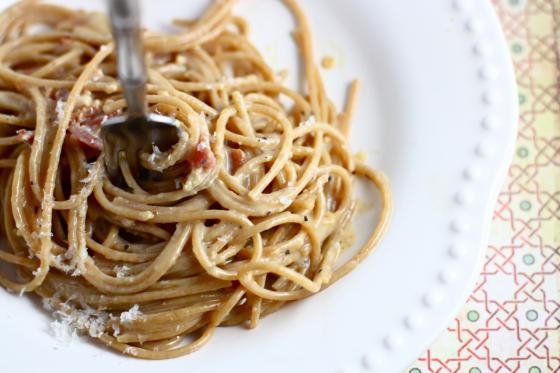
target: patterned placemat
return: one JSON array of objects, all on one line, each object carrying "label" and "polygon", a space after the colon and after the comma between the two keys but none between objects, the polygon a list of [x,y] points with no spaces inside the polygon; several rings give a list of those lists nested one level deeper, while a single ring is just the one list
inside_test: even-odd
[{"label": "patterned placemat", "polygon": [[520,372],[537,373],[560,372],[560,168],[560,0],[492,0],[500,17],[515,65],[519,90],[520,117],[518,138],[514,159],[509,171],[509,176],[498,199],[493,219],[492,231],[482,271],[476,286],[461,312],[430,348],[408,369],[408,373],[437,372],[459,372],[474,373],[497,372]]}]

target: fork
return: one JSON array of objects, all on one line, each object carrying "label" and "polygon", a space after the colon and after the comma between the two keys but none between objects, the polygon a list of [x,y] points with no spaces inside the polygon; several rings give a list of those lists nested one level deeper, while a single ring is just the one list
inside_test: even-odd
[{"label": "fork", "polygon": [[109,13],[113,36],[115,42],[117,58],[117,71],[127,105],[127,111],[125,115],[113,117],[104,122],[101,129],[101,135],[104,145],[104,158],[107,172],[110,179],[117,184],[123,184],[123,179],[119,164],[119,159],[123,153],[133,176],[141,181],[145,181],[154,179],[156,172],[140,168],[139,155],[142,151],[149,152],[154,145],[165,144],[160,147],[166,147],[177,142],[178,136],[178,125],[176,119],[157,114],[148,113],[146,101],[146,86],[147,78],[140,22],[140,12],[138,0],[109,0]]}]

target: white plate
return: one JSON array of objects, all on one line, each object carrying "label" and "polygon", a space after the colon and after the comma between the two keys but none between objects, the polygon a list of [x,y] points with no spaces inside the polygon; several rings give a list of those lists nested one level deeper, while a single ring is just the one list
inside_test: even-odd
[{"label": "white plate", "polygon": [[[167,372],[297,372],[322,373],[376,371],[400,372],[421,353],[456,313],[473,285],[487,237],[493,204],[510,158],[514,141],[517,114],[515,81],[505,42],[489,1],[321,0],[302,2],[311,20],[318,47],[317,56],[333,55],[337,62],[335,70],[325,72],[329,92],[339,103],[346,83],[352,77],[361,77],[364,86],[352,135],[353,150],[367,150],[370,163],[388,173],[394,191],[395,213],[389,232],[377,251],[353,273],[321,294],[289,307],[265,319],[255,331],[238,328],[221,329],[207,347],[193,355],[169,361],[143,361],[121,356],[83,340],[66,348],[56,348],[56,341],[48,332],[48,316],[26,298],[17,298],[0,290],[0,371],[31,372],[46,366],[64,371],[76,366],[82,373],[121,370],[138,373],[158,371]],[[254,39],[275,68],[295,67],[289,30],[292,20],[276,1],[242,0],[237,10],[251,20]],[[151,26],[157,26],[174,17],[194,15],[193,10],[205,4],[203,0],[143,1]],[[73,6],[102,7],[100,0],[78,0],[67,3]],[[367,233],[372,217],[362,216],[359,223],[360,238]],[[0,0],[2,7],[12,2]]]}]

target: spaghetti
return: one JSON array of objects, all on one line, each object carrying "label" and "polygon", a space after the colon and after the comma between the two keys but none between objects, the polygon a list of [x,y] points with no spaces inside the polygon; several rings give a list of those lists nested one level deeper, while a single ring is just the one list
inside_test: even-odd
[{"label": "spaghetti", "polygon": [[[18,272],[16,277],[3,270],[0,285],[14,292],[35,292],[56,315],[57,324],[77,329],[128,355],[149,359],[165,359],[192,353],[207,342],[218,326],[245,324],[254,328],[260,319],[290,302],[299,300],[326,288],[357,266],[375,247],[387,227],[391,209],[390,192],[383,175],[352,158],[347,139],[359,84],[352,82],[345,109],[339,114],[326,94],[313,54],[308,22],[294,0],[284,0],[299,22],[294,36],[302,56],[306,80],[305,95],[285,87],[249,40],[247,22],[232,14],[233,0],[215,1],[199,19],[174,21],[181,31],[171,35],[145,32],[149,78],[147,98],[151,111],[175,117],[181,124],[178,144],[139,155],[144,167],[163,172],[164,178],[144,185],[137,182],[122,156],[120,166],[126,185],[115,185],[106,177],[99,129],[105,119],[126,109],[115,71],[115,55],[105,16],[32,1],[20,2],[0,14],[0,185],[3,231],[7,248],[0,251],[0,259]],[[368,180],[379,190],[382,204],[379,219],[367,243],[348,262],[338,265],[337,260],[346,243],[343,238],[356,209],[351,185],[356,177]]]}]

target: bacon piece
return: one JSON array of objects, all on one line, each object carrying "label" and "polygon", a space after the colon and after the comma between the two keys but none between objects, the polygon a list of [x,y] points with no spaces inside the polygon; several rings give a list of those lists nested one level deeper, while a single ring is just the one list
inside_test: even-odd
[{"label": "bacon piece", "polygon": [[102,111],[94,107],[87,107],[83,106],[74,111],[71,121],[71,126],[74,125],[86,126],[94,128],[100,127],[102,123],[108,116]]},{"label": "bacon piece", "polygon": [[240,149],[231,149],[230,152],[230,156],[232,171],[233,172],[237,171],[246,161],[246,157],[244,151]]},{"label": "bacon piece", "polygon": [[212,169],[216,166],[216,159],[210,148],[209,141],[207,137],[203,137],[195,147],[188,153],[187,160],[192,169],[204,168],[204,170],[208,171]]},{"label": "bacon piece", "polygon": [[16,131],[17,136],[19,136],[23,142],[25,142],[32,145],[34,136],[34,131],[24,129],[20,129]]},{"label": "bacon piece", "polygon": [[107,117],[104,112],[94,107],[85,106],[77,108],[73,113],[68,130],[68,138],[67,138],[69,145],[79,146],[83,148],[86,153],[91,155],[98,156],[101,152],[103,148],[103,142],[97,134],[103,120]]},{"label": "bacon piece", "polygon": [[100,138],[95,134],[90,126],[85,126],[73,125],[68,128],[69,135],[68,139],[71,144],[80,145],[86,150],[90,151],[96,155],[100,154],[103,148],[103,144]]}]

